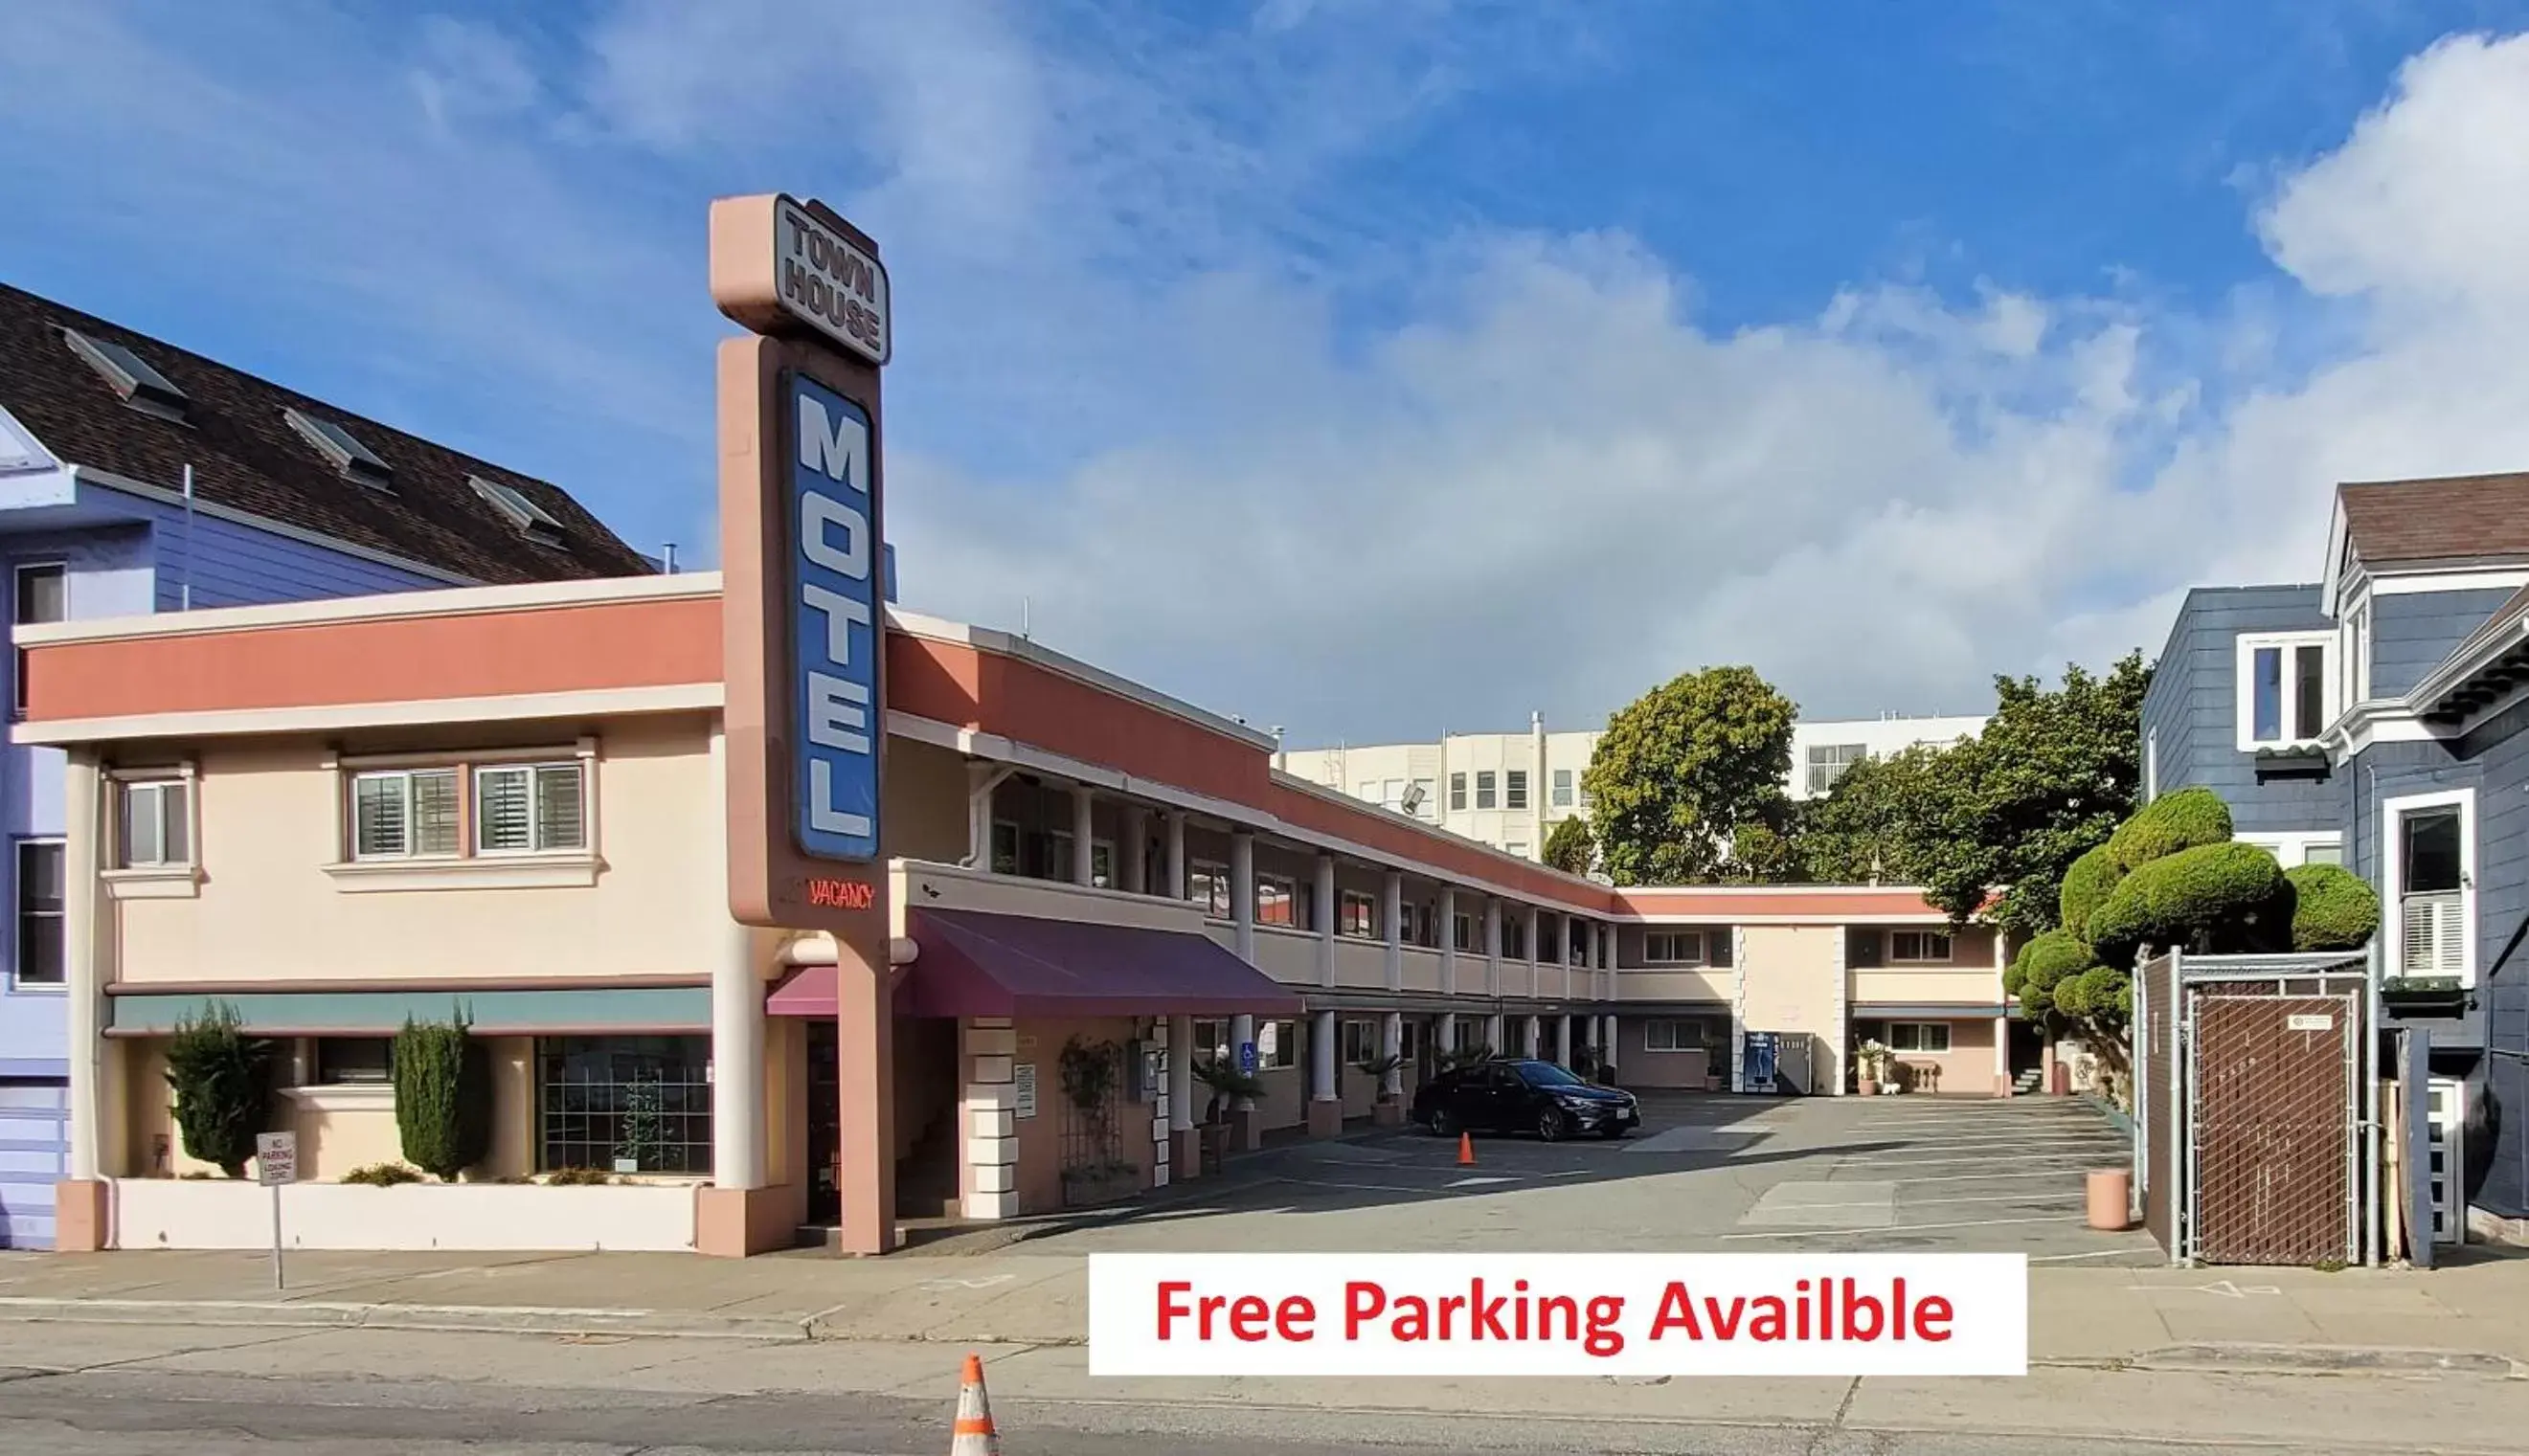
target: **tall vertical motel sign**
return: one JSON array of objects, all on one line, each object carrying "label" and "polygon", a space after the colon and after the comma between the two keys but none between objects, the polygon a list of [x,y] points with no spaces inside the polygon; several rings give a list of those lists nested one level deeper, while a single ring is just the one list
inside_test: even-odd
[{"label": "tall vertical motel sign", "polygon": [[885,744],[883,490],[880,370],[891,353],[889,288],[874,240],[820,202],[763,195],[715,200],[710,211],[710,272],[715,304],[751,333],[720,344],[718,376],[728,878],[731,915],[743,925],[831,932],[836,942],[842,1245],[851,1253],[886,1253],[894,1247],[890,1086],[889,911],[880,823]]}]

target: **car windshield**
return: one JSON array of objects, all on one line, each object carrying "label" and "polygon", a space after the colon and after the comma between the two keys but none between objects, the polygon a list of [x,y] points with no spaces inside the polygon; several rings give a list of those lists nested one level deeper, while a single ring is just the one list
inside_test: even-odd
[{"label": "car windshield", "polygon": [[1541,1087],[1586,1085],[1581,1078],[1559,1066],[1545,1063],[1526,1063],[1521,1066],[1520,1074],[1530,1085]]}]

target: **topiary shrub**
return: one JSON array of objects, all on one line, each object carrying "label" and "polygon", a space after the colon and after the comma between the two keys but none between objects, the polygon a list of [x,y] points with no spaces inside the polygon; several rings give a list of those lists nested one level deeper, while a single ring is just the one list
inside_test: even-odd
[{"label": "topiary shrub", "polygon": [[2341,865],[2306,864],[2286,872],[2294,894],[2291,945],[2295,951],[2332,951],[2360,949],[2367,944],[2380,925],[2381,905],[2373,886]]},{"label": "topiary shrub", "polygon": [[2105,843],[2077,857],[2067,868],[2058,897],[2061,928],[2085,941],[2089,940],[2088,921],[2098,907],[2104,903],[2126,872]]},{"label": "topiary shrub", "polygon": [[2129,972],[2105,964],[2088,968],[2058,983],[2054,990],[2054,1005],[2061,1014],[2098,1026],[2120,1024],[2131,1015],[2131,988]]},{"label": "topiary shrub", "polygon": [[394,1042],[392,1062],[397,1119],[403,1153],[407,1162],[446,1181],[481,1162],[489,1151],[491,1094],[487,1053],[469,1034],[468,1021],[461,1016],[449,1022],[420,1022],[408,1017]]},{"label": "topiary shrub", "polygon": [[216,1003],[199,1018],[188,1016],[179,1019],[167,1046],[167,1080],[175,1095],[175,1115],[183,1150],[190,1158],[216,1166],[231,1178],[242,1178],[247,1162],[254,1156],[256,1135],[264,1130],[269,1104],[269,1043],[243,1035],[238,1011],[228,1003]]},{"label": "topiary shrub", "polygon": [[2089,946],[2069,931],[2058,928],[2035,937],[2023,949],[2016,963],[2018,974],[2016,985],[2006,973],[2006,988],[2018,999],[2024,1017],[2041,1020],[2055,1010],[2054,989],[2067,978],[2078,975],[2096,962]]},{"label": "topiary shrub", "polygon": [[2120,968],[2129,967],[2140,947],[2179,948],[2199,953],[2252,953],[2287,950],[2291,935],[2291,886],[2270,853],[2251,845],[2216,842],[2147,861],[2127,875],[2088,920],[2098,961]]},{"label": "topiary shrub", "polygon": [[2195,787],[2175,791],[2156,799],[2137,811],[2115,831],[2106,846],[2117,864],[2128,874],[2142,865],[2188,849],[2230,842],[2233,834],[2233,820],[2226,804],[2210,789]]}]

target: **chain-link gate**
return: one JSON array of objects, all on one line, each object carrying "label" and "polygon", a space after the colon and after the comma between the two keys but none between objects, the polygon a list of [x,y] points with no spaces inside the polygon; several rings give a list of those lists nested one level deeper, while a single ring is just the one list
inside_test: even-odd
[{"label": "chain-link gate", "polygon": [[2360,1260],[2364,1234],[2363,1051],[2367,982],[2362,962],[2340,957],[2194,957],[2173,953],[2139,966],[2132,1026],[2136,1127],[2135,1165],[2144,1222],[2175,1263],[2299,1265]]}]

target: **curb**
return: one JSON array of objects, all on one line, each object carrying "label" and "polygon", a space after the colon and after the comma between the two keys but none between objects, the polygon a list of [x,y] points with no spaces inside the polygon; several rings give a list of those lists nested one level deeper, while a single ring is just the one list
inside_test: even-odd
[{"label": "curb", "polygon": [[0,1322],[392,1329],[554,1334],[614,1334],[801,1343],[819,1337],[805,1321],[699,1315],[635,1310],[254,1301],[197,1301],[0,1297]]}]

